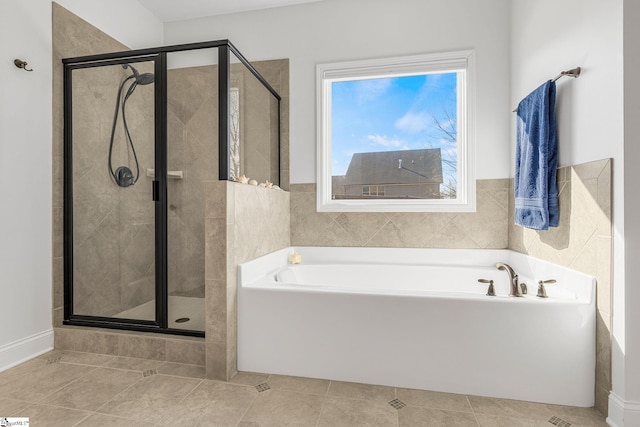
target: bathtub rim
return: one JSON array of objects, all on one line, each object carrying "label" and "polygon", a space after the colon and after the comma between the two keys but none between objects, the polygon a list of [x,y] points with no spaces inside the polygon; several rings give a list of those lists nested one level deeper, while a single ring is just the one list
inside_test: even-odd
[{"label": "bathtub rim", "polygon": [[[557,353],[568,359],[572,367],[580,366],[581,376],[561,381],[564,384],[580,384],[567,393],[548,386],[561,377],[554,376],[533,387],[520,387],[526,382],[496,381],[497,386],[485,388],[486,381],[477,382],[473,379],[477,373],[494,364],[475,366],[464,375],[465,383],[444,381],[429,369],[421,371],[418,365],[411,365],[410,374],[394,374],[390,377],[375,363],[377,359],[392,360],[398,355],[415,353],[415,345],[440,343],[439,329],[420,332],[438,335],[420,340],[401,338],[402,344],[410,343],[410,347],[398,347],[393,334],[382,334],[386,340],[381,344],[379,331],[385,331],[387,315],[372,317],[382,319],[383,323],[374,327],[376,339],[368,338],[366,331],[349,335],[354,326],[326,329],[327,320],[333,325],[341,319],[356,319],[358,324],[371,321],[371,313],[389,313],[389,309],[404,305],[394,303],[402,299],[412,299],[411,305],[423,304],[413,296],[389,295],[345,295],[346,301],[334,292],[321,292],[316,295],[296,289],[281,290],[240,285],[238,296],[238,369],[248,371],[369,384],[528,401],[548,404],[592,407],[594,401],[596,345],[595,279],[591,276],[560,266],[506,250],[471,250],[472,255],[482,254],[484,262],[498,256],[510,263],[516,271],[527,266],[576,275],[587,280],[592,293],[590,304],[572,305],[572,310],[578,310],[582,320],[581,328],[588,332],[579,346],[569,345],[570,351],[558,351],[568,340],[563,334],[561,346],[557,342],[527,349],[527,356],[509,359],[535,361],[537,366],[551,368],[557,366]],[[544,314],[543,319],[548,319],[549,310],[557,314],[566,311],[556,304],[535,304],[545,311],[541,312],[531,304],[521,305],[525,299],[505,297],[501,299],[487,298],[488,304],[477,305],[477,299],[462,302],[462,306],[479,308],[478,313],[505,313],[496,309],[498,304],[517,319],[522,308]],[[276,261],[287,266],[289,251],[298,250],[305,255],[304,247],[288,247],[271,254],[275,258],[261,257],[255,260],[265,268],[273,267]],[[319,259],[312,257],[324,250],[335,258],[354,248],[310,248],[308,261]],[[444,322],[462,322],[464,330],[470,325],[487,324],[490,318],[482,317],[485,323],[470,321],[466,316],[456,316]],[[408,254],[423,255],[446,250],[421,250],[407,251],[394,249],[398,255]],[[359,342],[357,349],[342,353],[337,343]],[[504,324],[502,318],[490,324],[489,331],[501,331]],[[527,329],[543,335],[550,327],[539,328],[545,321]],[[460,351],[448,352],[444,346],[446,360],[455,360],[456,355],[467,353]],[[447,250],[444,255],[470,254],[470,250],[455,250]],[[449,299],[443,301],[453,312],[461,306]],[[370,248],[355,248],[356,252],[366,255],[376,252]],[[344,363],[325,363],[342,357],[355,358]],[[426,314],[429,324],[437,324],[443,320],[439,317],[433,319]],[[365,305],[351,305],[354,299],[365,298]],[[328,312],[329,302],[340,309],[336,312]],[[430,307],[442,307],[432,296]],[[540,359],[541,348],[552,356]],[[488,358],[496,363],[501,360],[499,354]],[[315,337],[312,345],[303,339],[310,336]],[[361,365],[375,355],[372,364]],[[353,311],[356,307],[366,311],[358,314]],[[431,313],[431,308],[415,313]],[[466,367],[459,363],[453,363],[457,367]],[[434,361],[443,358],[436,354]],[[389,253],[386,247],[380,253]],[[306,317],[300,322],[300,314]],[[507,300],[510,304],[499,304]],[[319,348],[330,353],[319,352]],[[390,354],[384,349],[392,349]],[[499,375],[494,378],[506,378]]]},{"label": "bathtub rim", "polygon": [[[576,294],[576,300],[560,299],[555,301],[551,299],[543,300],[535,296],[537,282],[529,281],[529,293],[533,298],[518,298],[506,297],[508,301],[544,303],[564,303],[588,305],[595,305],[596,285],[596,277],[584,273],[508,249],[459,249],[347,247],[289,246],[238,265],[237,285],[239,289],[246,288],[259,288],[279,291],[276,287],[260,283],[261,279],[291,265],[288,258],[291,253],[300,253],[304,264],[377,264],[382,263],[397,266],[433,265],[442,266],[461,266],[460,259],[464,260],[463,266],[480,267],[485,268],[498,262],[504,262],[510,265],[522,276],[542,280],[569,275],[579,280],[573,281],[561,279],[565,288]],[[301,289],[296,285],[284,287],[280,285],[281,291],[326,292],[329,290]],[[475,295],[470,299],[479,300],[496,298],[500,301],[502,296],[490,297],[481,294],[483,298]],[[379,292],[358,292],[356,294],[375,294]],[[436,292],[432,292],[424,296],[435,296]],[[345,290],[337,290],[341,293],[352,293]],[[394,254],[394,259],[389,257],[390,252]],[[387,294],[397,295],[395,291]],[[431,262],[425,263],[425,258]]]}]

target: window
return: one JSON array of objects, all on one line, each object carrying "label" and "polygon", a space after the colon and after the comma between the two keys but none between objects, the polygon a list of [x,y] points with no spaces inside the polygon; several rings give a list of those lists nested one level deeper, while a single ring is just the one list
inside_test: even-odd
[{"label": "window", "polygon": [[472,115],[474,51],[455,52],[317,65],[318,128],[318,211],[475,211],[475,179],[473,167]]},{"label": "window", "polygon": [[367,185],[363,185],[365,186],[362,186],[362,195],[365,196],[384,196],[385,194],[385,187],[376,185],[371,186]]}]

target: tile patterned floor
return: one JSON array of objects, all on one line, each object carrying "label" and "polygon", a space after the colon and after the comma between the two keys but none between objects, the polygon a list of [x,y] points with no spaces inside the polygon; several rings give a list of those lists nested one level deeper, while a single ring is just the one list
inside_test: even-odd
[{"label": "tile patterned floor", "polygon": [[312,427],[392,426],[401,427],[430,426],[510,426],[545,427],[556,426],[606,426],[605,419],[592,409],[569,407],[500,399],[322,380],[240,372],[228,383],[204,379],[204,367],[85,353],[54,351],[0,373],[0,417],[29,417],[31,427],[82,426],[201,426],[276,427],[289,426]]}]

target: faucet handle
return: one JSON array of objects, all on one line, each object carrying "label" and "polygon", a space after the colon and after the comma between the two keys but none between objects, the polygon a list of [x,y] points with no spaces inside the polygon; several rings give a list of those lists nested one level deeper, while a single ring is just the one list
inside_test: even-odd
[{"label": "faucet handle", "polygon": [[542,280],[538,281],[538,288],[537,297],[543,298],[547,298],[548,296],[544,285],[547,284],[553,284],[557,282],[555,279],[549,279],[547,280]]},{"label": "faucet handle", "polygon": [[478,279],[478,282],[481,283],[486,284],[488,283],[489,284],[488,289],[486,295],[489,296],[493,296],[497,295],[495,293],[494,282],[493,280],[485,279]]}]

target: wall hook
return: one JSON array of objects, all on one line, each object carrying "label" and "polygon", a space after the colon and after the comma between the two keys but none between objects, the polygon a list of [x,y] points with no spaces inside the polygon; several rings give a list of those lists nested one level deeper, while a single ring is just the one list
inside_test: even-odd
[{"label": "wall hook", "polygon": [[27,68],[28,63],[19,59],[15,59],[14,61],[14,65],[19,68],[23,69],[30,72],[34,70],[32,69]]}]

